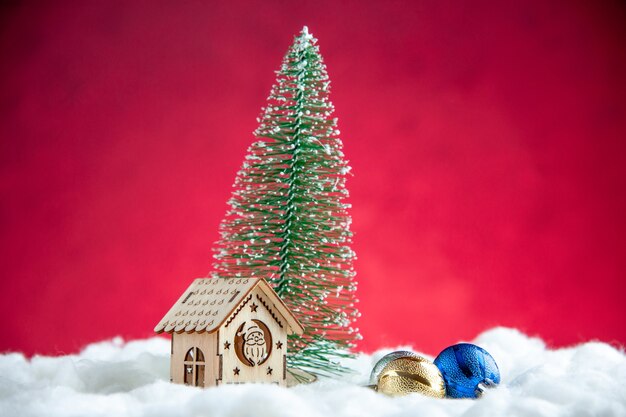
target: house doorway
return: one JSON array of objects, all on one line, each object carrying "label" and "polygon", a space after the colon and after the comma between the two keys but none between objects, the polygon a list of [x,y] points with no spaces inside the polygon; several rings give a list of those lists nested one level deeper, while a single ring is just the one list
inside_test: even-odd
[{"label": "house doorway", "polygon": [[203,352],[198,347],[193,347],[187,351],[184,361],[184,384],[193,386],[204,387],[205,365],[205,360]]}]

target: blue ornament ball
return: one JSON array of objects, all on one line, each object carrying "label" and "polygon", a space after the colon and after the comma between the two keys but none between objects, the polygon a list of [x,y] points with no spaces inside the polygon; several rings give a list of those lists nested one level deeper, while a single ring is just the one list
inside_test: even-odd
[{"label": "blue ornament ball", "polygon": [[443,350],[433,362],[439,369],[444,379],[446,387],[446,396],[453,398],[478,398],[482,393],[484,389],[497,385],[500,381],[500,373],[497,365],[494,359],[487,351],[480,347],[472,344],[465,343],[461,343],[449,347]]}]

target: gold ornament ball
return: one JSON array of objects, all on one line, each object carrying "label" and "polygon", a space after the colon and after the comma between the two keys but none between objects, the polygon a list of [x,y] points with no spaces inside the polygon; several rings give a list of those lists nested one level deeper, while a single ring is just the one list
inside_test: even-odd
[{"label": "gold ornament ball", "polygon": [[375,365],[370,375],[370,384],[375,386],[377,383],[380,375],[385,366],[390,362],[396,359],[404,357],[421,357],[414,352],[408,351],[394,351],[383,356]]},{"label": "gold ornament ball", "polygon": [[377,391],[393,396],[399,396],[416,392],[425,395],[437,398],[444,398],[446,393],[444,380],[439,370],[433,363],[422,357],[418,356],[404,357],[393,360],[384,367],[379,376],[377,386]]}]

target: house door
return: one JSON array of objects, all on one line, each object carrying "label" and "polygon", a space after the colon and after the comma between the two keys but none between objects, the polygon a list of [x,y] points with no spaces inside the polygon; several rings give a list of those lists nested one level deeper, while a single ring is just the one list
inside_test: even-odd
[{"label": "house door", "polygon": [[205,365],[205,359],[203,353],[200,348],[193,347],[187,351],[184,361],[184,381],[185,385],[189,385],[201,387],[204,387]]}]

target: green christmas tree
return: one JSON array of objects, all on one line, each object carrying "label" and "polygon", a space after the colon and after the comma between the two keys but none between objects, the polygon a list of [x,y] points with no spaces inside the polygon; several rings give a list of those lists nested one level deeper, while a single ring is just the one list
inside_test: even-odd
[{"label": "green christmas tree", "polygon": [[351,237],[345,181],[350,168],[344,158],[336,117],[332,118],[334,107],[329,99],[330,81],[315,38],[304,27],[286,54],[269,97],[267,106],[258,120],[261,124],[254,133],[256,140],[250,147],[242,168],[237,174],[229,209],[220,227],[221,238],[217,243],[214,268],[216,277],[264,277],[271,283],[278,294],[297,316],[305,328],[304,336],[289,338],[289,366],[320,374],[338,374],[346,370],[337,363],[340,358],[350,356],[348,350],[360,336],[352,324],[357,317],[353,261],[356,254],[350,249]]}]

